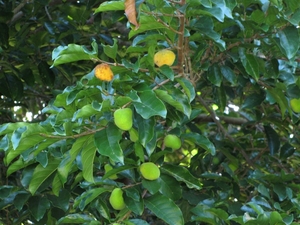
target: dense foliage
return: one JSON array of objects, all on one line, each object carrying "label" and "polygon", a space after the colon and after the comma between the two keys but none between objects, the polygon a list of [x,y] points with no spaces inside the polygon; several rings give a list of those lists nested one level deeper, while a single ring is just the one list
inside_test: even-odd
[{"label": "dense foliage", "polygon": [[[290,100],[300,98],[299,59],[299,46],[300,0],[192,0],[100,1],[94,0],[68,1],[13,1],[0,1],[0,94],[1,98],[0,155],[0,221],[4,224],[154,224],[272,224],[298,224],[300,220],[299,178],[299,114],[292,110]],[[123,131],[115,123],[114,112],[122,107],[132,109],[133,128]],[[170,49],[177,55],[174,65],[157,67],[154,62],[154,54],[161,49]],[[145,162],[151,162],[159,166],[160,178],[152,180],[145,179],[139,168]],[[94,76],[94,67],[103,63],[110,67],[114,75],[113,81],[102,81]],[[110,195],[115,188],[122,190],[125,206],[117,210],[110,204]],[[164,139],[167,134],[175,135],[181,139],[181,146],[178,150],[165,146]],[[151,177],[158,176],[157,170]]]}]

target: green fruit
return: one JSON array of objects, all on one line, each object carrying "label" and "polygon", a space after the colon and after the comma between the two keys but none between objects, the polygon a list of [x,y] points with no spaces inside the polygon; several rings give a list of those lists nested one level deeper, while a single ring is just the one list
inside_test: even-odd
[{"label": "green fruit", "polygon": [[212,161],[213,165],[218,165],[220,162],[219,158],[215,156],[216,157],[213,157]]},{"label": "green fruit", "polygon": [[[104,169],[106,173],[114,168],[109,164],[106,164],[104,167]],[[108,178],[114,180],[118,178],[119,177],[115,174],[113,175],[112,175]]]},{"label": "green fruit", "polygon": [[133,114],[131,109],[129,108],[125,108],[123,109],[119,109],[114,112],[114,121],[117,127],[121,129],[122,130],[127,131],[131,129],[133,124],[132,114]]},{"label": "green fruit", "polygon": [[297,98],[294,98],[290,100],[290,104],[292,109],[295,113],[300,113],[300,98],[296,99]]},{"label": "green fruit", "polygon": [[176,150],[180,148],[181,146],[181,142],[180,137],[179,139],[176,135],[170,134],[169,134],[165,136],[164,141],[164,146],[166,147],[173,148],[171,149]]},{"label": "green fruit", "polygon": [[160,176],[160,171],[158,167],[158,166],[151,162],[147,162],[142,164],[141,163],[140,170],[140,171],[143,177],[148,180],[155,180],[159,178]]},{"label": "green fruit", "polygon": [[116,210],[120,210],[124,209],[126,205],[125,204],[123,196],[123,192],[121,188],[115,188],[112,192],[109,198],[109,201],[112,207]]},{"label": "green fruit", "polygon": [[132,127],[129,131],[130,140],[133,142],[134,142],[138,141],[139,137],[137,130],[136,130],[133,128]]}]

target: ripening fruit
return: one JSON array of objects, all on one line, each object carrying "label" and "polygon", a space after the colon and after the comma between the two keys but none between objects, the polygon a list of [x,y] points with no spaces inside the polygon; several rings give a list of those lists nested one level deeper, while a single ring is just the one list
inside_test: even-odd
[{"label": "ripening fruit", "polygon": [[294,98],[290,100],[290,104],[292,109],[295,113],[300,113],[300,98],[296,99],[297,98]]},{"label": "ripening fruit", "polygon": [[132,128],[129,130],[129,136],[131,141],[134,142],[138,141],[139,137],[138,132],[136,129]]},{"label": "ripening fruit", "polygon": [[141,164],[140,168],[139,168],[142,175],[145,179],[150,180],[155,180],[159,178],[160,176],[160,171],[158,167],[158,166],[151,162],[148,162]]},{"label": "ripening fruit", "polygon": [[175,135],[171,134],[167,134],[169,135],[166,135],[164,139],[164,143],[165,147],[168,147],[174,149],[172,150],[176,150],[180,148],[181,146],[181,142],[180,138]]},{"label": "ripening fruit", "polygon": [[102,64],[99,64],[95,67],[94,72],[95,76],[99,79],[103,81],[111,81],[113,79],[114,75],[109,65],[105,63],[100,63]]},{"label": "ripening fruit", "polygon": [[127,131],[131,129],[133,124],[132,114],[133,114],[131,109],[129,108],[125,108],[123,109],[119,109],[114,112],[114,121],[117,127],[118,127],[122,130]]},{"label": "ripening fruit", "polygon": [[170,51],[171,50],[163,49],[165,50],[158,51],[154,56],[154,63],[159,67],[164,66],[162,65],[166,65],[170,66],[173,65],[173,64],[175,60],[175,56],[174,52]]},{"label": "ripening fruit", "polygon": [[112,192],[109,198],[109,201],[112,207],[116,210],[121,210],[125,208],[125,204],[123,196],[123,192],[121,188],[115,188]]},{"label": "ripening fruit", "polygon": [[[109,164],[105,164],[104,169],[106,173],[114,168]],[[118,178],[119,177],[115,174],[113,175],[112,175],[108,178],[114,180]]]}]

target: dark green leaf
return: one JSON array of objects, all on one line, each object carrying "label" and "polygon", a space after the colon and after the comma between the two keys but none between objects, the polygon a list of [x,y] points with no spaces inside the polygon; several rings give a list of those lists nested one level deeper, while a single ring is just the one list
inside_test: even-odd
[{"label": "dark green leaf", "polygon": [[60,161],[59,159],[52,158],[49,162],[46,168],[45,168],[41,165],[40,164],[36,167],[32,176],[32,178],[29,185],[29,190],[32,195],[34,195],[38,188],[42,185],[44,181],[48,178],[56,171]]},{"label": "dark green leaf", "polygon": [[83,148],[82,147],[81,155],[82,171],[84,179],[88,181],[89,182],[94,182],[93,174],[94,160],[97,149],[95,145],[94,139],[91,135],[89,139],[87,139],[87,140]]},{"label": "dark green leaf", "polygon": [[117,43],[117,39],[114,39],[114,43],[113,46],[108,45],[104,45],[102,44],[103,49],[105,54],[109,57],[115,60],[117,55],[118,46]]},{"label": "dark green leaf", "polygon": [[222,82],[222,75],[220,69],[218,65],[215,64],[213,65],[209,68],[207,77],[210,82],[215,85],[219,87],[220,87],[220,86]]},{"label": "dark green leaf", "polygon": [[171,66],[164,65],[160,67],[159,70],[159,71],[169,79],[172,81],[174,80],[174,71],[169,67]]},{"label": "dark green leaf", "polygon": [[109,11],[124,10],[125,7],[124,2],[125,1],[106,1],[101,4],[100,5],[95,11],[94,13]]},{"label": "dark green leaf", "polygon": [[103,155],[107,156],[114,162],[119,162],[123,164],[124,164],[124,159],[123,152],[120,146],[119,142],[122,138],[121,132],[120,131],[114,124],[110,123],[109,123],[107,128],[104,129],[95,133],[94,137],[96,146],[98,148],[98,152]]},{"label": "dark green leaf", "polygon": [[280,146],[280,139],[278,135],[274,129],[270,126],[264,126],[264,129],[267,137],[268,145],[268,146],[270,150],[270,154],[273,155],[277,153],[278,153]]},{"label": "dark green leaf", "polygon": [[95,40],[92,44],[92,51],[86,50],[88,49],[84,46],[79,45],[75,44],[70,44],[67,46],[60,46],[54,49],[52,53],[52,60],[54,61],[51,67],[56,66],[61,64],[73,62],[81,60],[87,60],[98,59],[97,55],[98,53],[98,49]]},{"label": "dark green leaf", "polygon": [[260,92],[261,93],[254,93],[247,96],[244,101],[241,107],[242,108],[248,108],[250,109],[259,105],[265,100],[265,96],[264,93]]},{"label": "dark green leaf", "polygon": [[153,116],[157,115],[162,117],[165,118],[167,113],[166,107],[165,106],[161,100],[157,98],[156,94],[151,90],[147,91],[144,91],[137,95],[137,92],[133,91],[130,94],[131,99],[132,97],[133,103],[133,104],[138,114],[140,114],[144,119],[148,119]]},{"label": "dark green leaf", "polygon": [[185,167],[172,165],[170,164],[166,164],[161,167],[160,167],[162,171],[168,174],[173,177],[177,180],[185,183],[189,188],[193,188],[198,190],[202,189],[202,184],[201,184],[199,179],[193,176]]},{"label": "dark green leaf", "polygon": [[291,144],[287,143],[286,143],[281,147],[280,152],[280,158],[285,159],[293,155],[296,149]]},{"label": "dark green leaf", "polygon": [[300,44],[299,44],[300,42],[299,33],[297,28],[293,26],[288,26],[281,30],[279,31],[280,45],[283,47],[281,48],[285,51],[283,53],[285,54],[288,59],[292,59],[296,54],[299,48]]},{"label": "dark green leaf", "polygon": [[50,207],[50,203],[48,199],[44,197],[39,196],[35,196],[31,198],[30,197],[29,204],[29,209],[31,212],[31,213],[37,221],[41,220],[43,218],[47,211]]},{"label": "dark green leaf", "polygon": [[157,194],[144,199],[146,207],[152,211],[156,216],[163,220],[168,224],[177,225],[183,225],[184,223],[183,216],[181,211],[175,203],[168,198],[162,195],[158,194]]}]

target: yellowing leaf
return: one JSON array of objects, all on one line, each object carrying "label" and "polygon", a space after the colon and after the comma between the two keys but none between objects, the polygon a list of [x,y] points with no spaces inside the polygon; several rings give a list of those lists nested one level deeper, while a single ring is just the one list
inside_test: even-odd
[{"label": "yellowing leaf", "polygon": [[100,64],[95,67],[95,71],[94,72],[96,77],[101,80],[104,81],[111,81],[113,79],[114,75],[109,65],[105,63],[102,63]]},{"label": "yellowing leaf", "polygon": [[125,13],[130,23],[131,23],[136,26],[136,30],[139,26],[139,25],[136,19],[136,15],[135,0],[125,0]]}]

